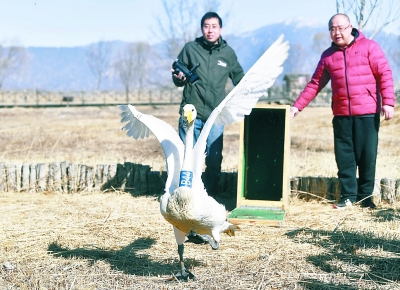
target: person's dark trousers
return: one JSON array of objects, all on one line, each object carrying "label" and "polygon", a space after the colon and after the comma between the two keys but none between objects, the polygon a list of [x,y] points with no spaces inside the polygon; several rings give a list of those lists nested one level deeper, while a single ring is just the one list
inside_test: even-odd
[{"label": "person's dark trousers", "polygon": [[222,126],[213,125],[207,140],[206,154],[205,164],[206,166],[204,174],[204,181],[208,194],[213,196],[219,194],[219,184],[221,172],[222,157],[223,141],[223,137],[224,127]]},{"label": "person's dark trousers", "polygon": [[[219,183],[221,171],[223,143],[224,126],[214,124],[211,129],[207,138],[205,163],[206,167],[203,177],[203,182],[208,193],[208,194],[213,195],[218,194]],[[196,119],[194,126],[194,145],[195,145],[205,124],[205,122],[200,119]],[[180,116],[179,121],[179,135],[182,141],[185,142],[186,133],[186,129],[183,125],[182,119]]]},{"label": "person's dark trousers", "polygon": [[[366,197],[372,194],[374,186],[378,141],[378,135],[380,123],[380,119],[379,114],[372,114],[374,115],[344,117],[336,116],[333,118],[334,140],[334,147],[335,157],[338,169],[338,178],[340,182],[341,190],[341,201],[348,199],[353,203]],[[357,168],[359,176],[358,181],[356,176]],[[372,201],[369,197],[364,202]]]}]

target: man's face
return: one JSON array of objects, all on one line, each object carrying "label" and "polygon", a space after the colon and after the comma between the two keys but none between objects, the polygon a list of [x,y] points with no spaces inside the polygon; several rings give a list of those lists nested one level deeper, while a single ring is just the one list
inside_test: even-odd
[{"label": "man's face", "polygon": [[347,18],[341,15],[338,15],[332,19],[329,29],[331,38],[334,43],[341,47],[346,46],[352,41],[354,37],[351,35],[352,27],[349,22]]},{"label": "man's face", "polygon": [[210,18],[205,20],[203,25],[202,30],[203,36],[208,42],[213,43],[217,42],[220,36],[222,29],[220,26],[218,18]]}]

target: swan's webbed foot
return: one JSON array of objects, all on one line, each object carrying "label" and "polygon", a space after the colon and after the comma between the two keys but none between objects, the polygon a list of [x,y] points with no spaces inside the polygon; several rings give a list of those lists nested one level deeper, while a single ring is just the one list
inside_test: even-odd
[{"label": "swan's webbed foot", "polygon": [[188,279],[196,279],[196,277],[190,271],[185,268],[183,260],[184,249],[184,245],[182,244],[183,245],[178,245],[178,251],[180,262],[181,270],[177,273],[171,278],[169,279],[170,281],[175,280],[184,281],[188,281]]},{"label": "swan's webbed foot", "polygon": [[193,273],[186,269],[183,263],[181,263],[181,270],[173,276],[178,280],[183,281],[188,281],[190,279],[196,279],[196,278]]},{"label": "swan's webbed foot", "polygon": [[197,244],[210,244],[213,250],[217,250],[219,247],[219,243],[215,241],[208,235],[200,235],[193,231],[191,231],[185,236],[189,239],[184,242],[189,242]]}]

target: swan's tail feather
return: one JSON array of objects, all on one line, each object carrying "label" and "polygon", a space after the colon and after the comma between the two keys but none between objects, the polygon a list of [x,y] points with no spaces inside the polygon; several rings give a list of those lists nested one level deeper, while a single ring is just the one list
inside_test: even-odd
[{"label": "swan's tail feather", "polygon": [[240,229],[237,225],[231,224],[229,224],[228,228],[223,232],[227,234],[230,236],[235,236],[235,231]]}]

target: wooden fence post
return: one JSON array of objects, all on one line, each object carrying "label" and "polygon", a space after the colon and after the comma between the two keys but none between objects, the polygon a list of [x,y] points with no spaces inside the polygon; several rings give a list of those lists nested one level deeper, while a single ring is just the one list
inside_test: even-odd
[{"label": "wooden fence post", "polygon": [[300,177],[291,177],[290,180],[290,192],[289,196],[292,197],[297,197],[300,183]]},{"label": "wooden fence post", "polygon": [[116,178],[117,168],[117,164],[112,164],[108,166],[107,179],[108,182],[110,182],[110,181],[115,179]]},{"label": "wooden fence post", "polygon": [[375,179],[373,192],[372,195],[372,201],[377,205],[381,203],[382,202],[381,187],[381,180],[379,179]]},{"label": "wooden fence post", "polygon": [[97,165],[95,174],[94,179],[94,190],[100,190],[103,182],[103,178],[104,166],[103,164],[98,164],[100,165]]},{"label": "wooden fence post", "polygon": [[32,193],[36,192],[36,188],[37,174],[36,165],[35,163],[31,163],[29,166],[29,192]]},{"label": "wooden fence post", "polygon": [[67,165],[66,161],[64,161],[60,163],[60,174],[61,188],[63,193],[67,193],[68,191],[68,184],[67,169]]},{"label": "wooden fence post", "polygon": [[53,190],[57,192],[62,192],[61,179],[61,167],[59,163],[53,162],[51,168],[52,168],[53,176]]},{"label": "wooden fence post", "polygon": [[395,190],[396,200],[400,200],[400,178],[398,179],[396,179],[395,186]]},{"label": "wooden fence post", "polygon": [[383,178],[381,181],[381,192],[382,200],[386,201],[390,203],[394,203],[396,201],[395,184],[395,180],[390,178]]},{"label": "wooden fence post", "polygon": [[308,201],[310,197],[307,193],[309,192],[309,187],[310,177],[306,176],[302,177],[300,177],[300,186],[299,190],[300,192],[299,197],[301,198],[305,198],[307,202]]},{"label": "wooden fence post", "polygon": [[154,171],[150,171],[148,175],[148,190],[149,194],[158,194],[163,193],[164,185],[164,183],[161,176],[161,173],[159,172]]},{"label": "wooden fence post", "polygon": [[28,163],[23,163],[22,167],[21,180],[21,191],[29,191],[30,173],[30,167]]},{"label": "wooden fence post", "polygon": [[77,175],[77,191],[82,191],[86,189],[86,165],[78,164]]},{"label": "wooden fence post", "polygon": [[103,168],[101,179],[101,183],[103,184],[110,181],[109,170],[110,170],[110,166],[108,165],[104,165]]},{"label": "wooden fence post", "polygon": [[67,192],[69,193],[73,193],[76,191],[75,176],[75,168],[74,164],[69,164],[68,163],[66,172],[67,176]]},{"label": "wooden fence post", "polygon": [[6,171],[7,189],[9,191],[18,191],[18,187],[17,182],[18,184],[17,177],[17,165],[13,164],[6,164]]},{"label": "wooden fence post", "polygon": [[45,191],[47,188],[47,168],[46,164],[42,163],[41,163],[37,165],[37,175],[38,191]]},{"label": "wooden fence post", "polygon": [[94,168],[90,166],[87,166],[86,169],[86,177],[85,175],[86,182],[85,184],[88,192],[92,192],[92,191],[94,187]]},{"label": "wooden fence post", "polygon": [[6,191],[6,180],[5,171],[4,162],[0,162],[0,192],[2,192]]}]

